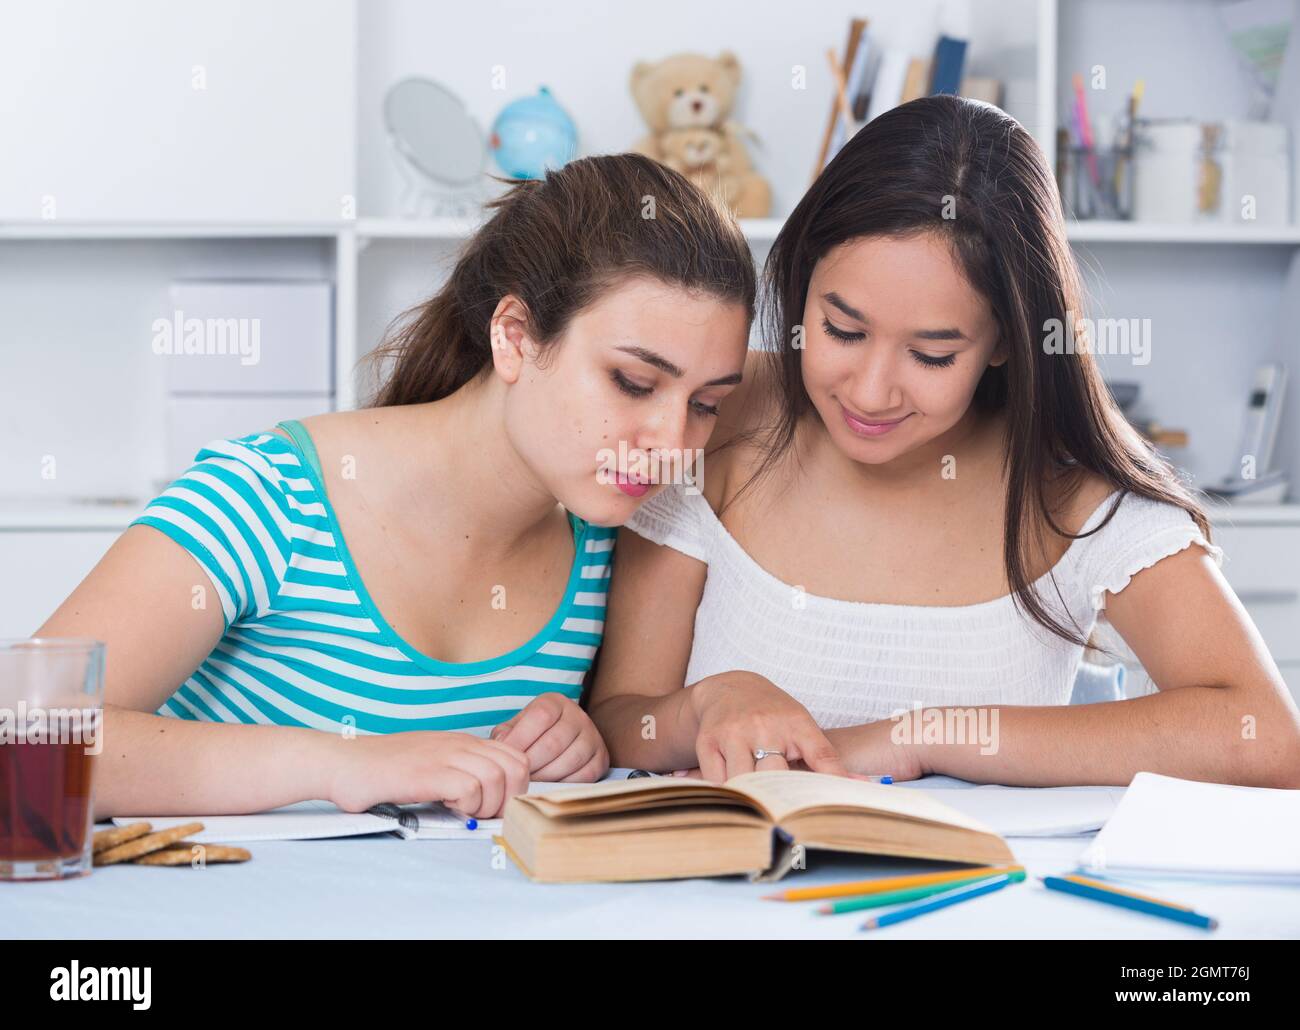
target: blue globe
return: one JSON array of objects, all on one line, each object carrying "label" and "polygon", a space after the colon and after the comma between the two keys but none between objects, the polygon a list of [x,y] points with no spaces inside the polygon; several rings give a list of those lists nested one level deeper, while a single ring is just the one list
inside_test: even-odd
[{"label": "blue globe", "polygon": [[513,101],[504,107],[493,123],[489,144],[498,165],[510,178],[541,179],[548,168],[560,168],[577,154],[577,130],[573,121],[554,99],[547,88],[542,86],[536,95]]}]

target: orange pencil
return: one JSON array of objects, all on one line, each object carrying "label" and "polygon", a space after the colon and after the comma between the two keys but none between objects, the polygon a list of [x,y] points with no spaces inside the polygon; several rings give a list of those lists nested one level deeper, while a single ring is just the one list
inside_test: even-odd
[{"label": "orange pencil", "polygon": [[764,900],[798,901],[872,894],[911,887],[942,883],[960,879],[968,879],[973,875],[991,876],[1025,870],[1022,865],[991,867],[973,867],[946,872],[909,875],[818,887],[792,888],[777,894],[763,896]]}]

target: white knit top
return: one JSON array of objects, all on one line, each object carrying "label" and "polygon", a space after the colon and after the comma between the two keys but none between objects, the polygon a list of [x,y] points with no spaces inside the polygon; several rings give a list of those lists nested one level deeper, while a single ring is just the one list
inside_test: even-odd
[{"label": "white knit top", "polygon": [[[1053,635],[1015,607],[1011,595],[968,606],[927,606],[853,602],[810,595],[776,578],[755,562],[724,527],[703,495],[670,485],[642,505],[625,525],[647,539],[669,546],[709,565],[696,620],[685,684],[728,670],[748,670],[764,676],[802,703],[824,729],[883,719],[914,706],[1067,705],[1084,648]],[[1104,529],[1073,541],[1056,566],[1036,582],[1040,599],[1066,625],[1076,624],[1085,638],[1092,632],[1109,592],[1121,591],[1135,573],[1197,542],[1221,564],[1222,551],[1207,542],[1189,515],[1181,508],[1129,494]],[[1115,501],[1114,492],[1086,520],[1084,533],[1099,525]]]}]

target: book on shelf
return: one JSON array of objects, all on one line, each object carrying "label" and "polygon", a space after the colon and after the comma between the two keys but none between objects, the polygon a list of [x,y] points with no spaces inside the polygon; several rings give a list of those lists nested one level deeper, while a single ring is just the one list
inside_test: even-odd
[{"label": "book on shelf", "polygon": [[814,172],[814,180],[859,128],[892,108],[923,96],[939,93],[953,93],[1001,106],[1003,94],[1002,82],[990,76],[967,74],[968,41],[940,35],[931,57],[916,57],[904,49],[890,46],[870,33],[867,19],[851,20],[842,58],[839,65],[852,118],[846,118],[836,96],[832,96],[831,109]]}]

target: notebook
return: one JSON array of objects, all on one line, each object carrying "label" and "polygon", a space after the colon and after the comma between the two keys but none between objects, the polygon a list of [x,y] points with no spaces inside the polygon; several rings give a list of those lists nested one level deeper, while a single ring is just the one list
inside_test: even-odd
[{"label": "notebook", "polygon": [[1300,790],[1244,787],[1186,780],[1140,771],[1134,778],[1117,810],[1080,858],[1079,871],[1092,874],[1236,882],[1300,884]]},{"label": "notebook", "polygon": [[[467,829],[465,822],[440,803],[393,805],[376,805],[365,812],[349,813],[324,800],[308,800],[257,813],[237,815],[163,816],[118,816],[111,820],[117,826],[146,821],[157,831],[191,822],[203,823],[204,831],[187,836],[187,842],[232,844],[260,841],[322,839],[382,833],[407,839],[468,840],[487,840],[502,827],[502,819],[479,820],[474,830]],[[574,784],[534,781],[529,784],[529,793],[544,793]]]},{"label": "notebook", "polygon": [[1117,808],[1125,793],[1125,787],[1102,786],[1023,787],[996,785],[969,786],[954,780],[952,789],[946,789],[941,778],[929,777],[923,783],[926,790],[945,804],[986,824],[1002,837],[1034,838],[1075,836],[1093,833],[1105,825]]}]

